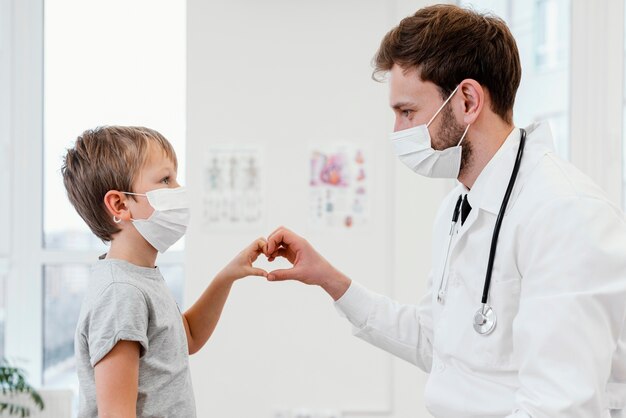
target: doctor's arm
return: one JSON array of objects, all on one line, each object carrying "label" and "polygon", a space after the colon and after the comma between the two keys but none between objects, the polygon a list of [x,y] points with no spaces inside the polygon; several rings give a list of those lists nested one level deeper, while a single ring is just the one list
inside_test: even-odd
[{"label": "doctor's arm", "polygon": [[430,298],[428,294],[418,306],[400,304],[386,297],[370,291],[350,279],[334,267],[311,246],[306,240],[289,230],[281,227],[268,237],[267,254],[270,261],[277,257],[285,257],[293,264],[293,268],[273,271],[268,274],[269,281],[295,280],[311,285],[319,285],[334,299],[336,308],[354,325],[354,335],[376,346],[416,365],[426,371],[430,371],[432,360],[432,329],[430,311]]},{"label": "doctor's arm", "polygon": [[626,225],[619,212],[600,200],[576,197],[558,198],[538,209],[520,234],[518,266],[522,275],[522,282],[519,312],[513,323],[514,357],[518,366],[520,387],[516,394],[516,408],[509,417],[569,417],[602,417],[607,409],[605,395],[606,387],[611,371],[612,358],[625,318],[626,282]]}]

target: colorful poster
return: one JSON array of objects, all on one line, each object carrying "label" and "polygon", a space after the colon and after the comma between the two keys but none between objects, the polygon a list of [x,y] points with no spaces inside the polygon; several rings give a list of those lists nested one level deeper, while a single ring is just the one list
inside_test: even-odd
[{"label": "colorful poster", "polygon": [[205,226],[213,228],[225,229],[258,226],[262,224],[264,215],[263,204],[263,191],[261,177],[261,161],[259,148],[255,147],[236,148],[225,146],[210,149],[207,153],[203,173],[204,180],[203,207],[203,218]]},{"label": "colorful poster", "polygon": [[350,228],[362,226],[367,223],[369,207],[368,196],[368,163],[366,150],[361,146],[354,144],[335,144],[333,145],[312,147],[310,161],[310,221],[313,226],[339,228]]}]

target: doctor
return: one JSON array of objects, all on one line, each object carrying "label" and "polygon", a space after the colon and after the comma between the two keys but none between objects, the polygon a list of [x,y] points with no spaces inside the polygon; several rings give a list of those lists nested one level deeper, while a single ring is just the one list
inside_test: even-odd
[{"label": "doctor", "polygon": [[[267,257],[287,257],[294,267],[269,273],[269,280],[293,279],[324,288],[354,327],[354,335],[416,365],[430,374],[425,395],[427,407],[435,417],[601,418],[626,416],[626,222],[622,213],[586,176],[555,154],[548,124],[538,124],[521,129],[513,124],[513,107],[522,72],[516,42],[502,20],[450,5],[438,5],[418,10],[386,35],[375,58],[375,75],[388,74],[391,104],[396,120],[390,143],[403,163],[421,176],[458,178],[458,183],[441,204],[434,226],[432,270],[428,278],[430,290],[417,305],[403,305],[368,290],[333,267],[304,239],[282,227],[268,238]],[[588,138],[601,147],[601,138]]]}]

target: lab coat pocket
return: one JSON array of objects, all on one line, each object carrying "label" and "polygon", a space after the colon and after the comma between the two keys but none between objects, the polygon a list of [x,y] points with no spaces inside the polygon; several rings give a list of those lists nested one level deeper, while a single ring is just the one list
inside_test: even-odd
[{"label": "lab coat pocket", "polygon": [[490,334],[484,335],[479,334],[475,331],[471,333],[471,340],[468,344],[474,352],[478,366],[501,369],[514,368],[513,359],[513,322],[519,310],[521,283],[518,277],[510,279],[491,281],[488,303],[495,313],[497,318],[495,328]]},{"label": "lab coat pocket", "polygon": [[468,368],[479,371],[486,371],[514,369],[513,360],[512,323],[518,311],[521,287],[519,278],[492,281],[490,288],[489,304],[495,312],[497,320],[494,330],[489,335],[480,335],[473,329],[473,321],[476,311],[481,308],[480,300],[483,289],[460,277],[455,277],[453,283],[454,291],[450,292],[445,305],[441,310],[440,320],[435,335],[435,347],[442,355],[451,357],[461,362]]}]

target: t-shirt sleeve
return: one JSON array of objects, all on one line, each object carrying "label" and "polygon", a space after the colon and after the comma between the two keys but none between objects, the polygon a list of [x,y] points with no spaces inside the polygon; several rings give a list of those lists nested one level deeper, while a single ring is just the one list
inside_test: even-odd
[{"label": "t-shirt sleeve", "polygon": [[87,338],[89,350],[90,362],[93,367],[110,352],[113,347],[120,341],[137,341],[140,345],[140,358],[148,349],[148,341],[147,334],[149,318],[148,306],[144,294],[136,287],[130,284],[116,282],[109,285],[101,292],[92,306],[87,325]]}]

